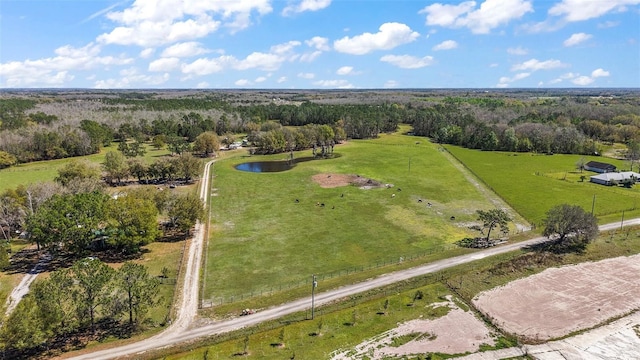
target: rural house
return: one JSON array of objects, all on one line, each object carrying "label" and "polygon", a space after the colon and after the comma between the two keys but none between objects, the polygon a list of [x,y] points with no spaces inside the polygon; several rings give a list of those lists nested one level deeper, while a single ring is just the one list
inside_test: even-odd
[{"label": "rural house", "polygon": [[616,166],[610,164],[594,161],[589,161],[584,165],[584,169],[587,170],[596,172],[601,173],[606,173],[615,172],[616,170]]},{"label": "rural house", "polygon": [[609,186],[618,184],[630,179],[634,179],[636,182],[640,181],[640,174],[635,172],[628,171],[626,172],[614,172],[604,173],[596,175],[590,177],[590,182]]}]

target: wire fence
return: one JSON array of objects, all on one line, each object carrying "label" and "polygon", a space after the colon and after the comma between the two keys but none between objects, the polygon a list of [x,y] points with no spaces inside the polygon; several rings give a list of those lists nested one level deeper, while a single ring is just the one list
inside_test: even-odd
[{"label": "wire fence", "polygon": [[[442,246],[431,248],[425,251],[408,255],[375,261],[367,265],[355,266],[322,274],[315,274],[318,282],[335,278],[361,273],[383,267],[400,264],[404,262],[411,261],[421,258],[425,258],[436,253],[440,253],[457,248],[459,246],[452,244],[447,244]],[[311,276],[308,276],[297,281],[272,286],[254,290],[250,292],[232,295],[215,297],[207,299],[200,299],[200,308],[205,308],[242,301],[257,297],[273,295],[280,292],[307,286],[311,286]]]}]

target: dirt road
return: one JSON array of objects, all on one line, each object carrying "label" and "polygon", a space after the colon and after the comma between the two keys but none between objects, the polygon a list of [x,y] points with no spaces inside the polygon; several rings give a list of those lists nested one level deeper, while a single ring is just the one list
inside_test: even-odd
[{"label": "dirt road", "polygon": [[30,285],[36,278],[41,271],[41,269],[45,267],[51,259],[51,257],[47,252],[40,257],[40,259],[37,264],[23,277],[21,281],[12,291],[7,300],[6,307],[5,317],[10,315],[24,296],[29,292]]},{"label": "dirt road", "polygon": [[[72,359],[111,359],[169,346],[210,335],[227,332],[254,325],[281,317],[285,315],[306,310],[311,307],[311,297],[301,299],[282,305],[264,310],[252,315],[237,318],[195,328],[188,329],[197,309],[198,289],[197,275],[199,271],[199,265],[190,263],[185,280],[182,298],[179,302],[181,310],[178,314],[178,320],[164,332],[151,338],[132,344],[76,357]],[[363,282],[316,294],[314,303],[318,306],[338,300],[348,296],[422,275],[433,273],[441,270],[487,257],[512,251],[524,247],[546,241],[545,237],[538,237],[527,241],[499,246],[452,258],[442,260],[421,266],[391,273]],[[193,240],[189,258],[200,259],[202,250],[203,238]],[[601,226],[602,231],[615,229],[621,227],[620,222]],[[628,226],[640,224],[640,218],[625,221],[623,225]],[[207,184],[203,180],[201,196],[206,195]],[[207,167],[204,178],[208,182],[209,175]],[[197,235],[203,237],[202,230]],[[322,288],[321,282],[318,291]]]}]

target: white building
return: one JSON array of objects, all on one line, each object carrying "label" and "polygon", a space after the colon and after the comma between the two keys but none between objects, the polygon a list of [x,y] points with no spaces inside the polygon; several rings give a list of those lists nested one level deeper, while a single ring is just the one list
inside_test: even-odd
[{"label": "white building", "polygon": [[604,173],[590,177],[590,182],[609,186],[614,185],[633,178],[636,182],[640,181],[640,174],[635,172],[628,171],[626,172],[612,172]]}]

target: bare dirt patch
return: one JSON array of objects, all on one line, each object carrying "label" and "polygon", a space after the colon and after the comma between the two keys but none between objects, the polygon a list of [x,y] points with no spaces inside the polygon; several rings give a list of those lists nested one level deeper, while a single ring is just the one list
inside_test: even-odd
[{"label": "bare dirt patch", "polygon": [[[459,307],[448,296],[448,301],[429,305],[430,307],[446,306],[451,309],[445,316],[435,319],[428,320],[424,319],[416,319],[401,324],[396,328],[358,345],[352,350],[343,351],[334,355],[332,360],[363,359],[369,359],[373,360],[399,357],[430,353],[457,354],[478,351],[481,344],[486,344],[491,346],[495,344],[493,335],[483,322],[478,319],[473,312],[464,310]],[[413,337],[408,342],[394,346],[394,340],[407,336]]]},{"label": "bare dirt patch", "polygon": [[312,180],[324,188],[332,188],[352,185],[367,189],[368,188],[376,188],[386,186],[379,182],[369,178],[358,176],[360,175],[346,174],[321,173],[312,176]]},{"label": "bare dirt patch", "polygon": [[637,275],[640,271],[640,255],[628,256],[577,265],[548,269],[540,273],[479,294],[473,302],[477,308],[493,320],[494,324],[507,332],[520,336],[524,341],[537,342],[562,337],[576,331],[591,328],[612,318],[618,317],[640,308],[640,279]]}]

